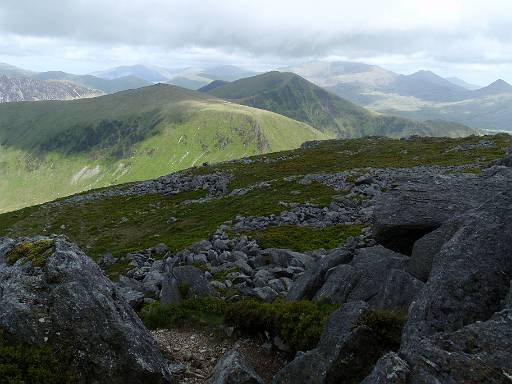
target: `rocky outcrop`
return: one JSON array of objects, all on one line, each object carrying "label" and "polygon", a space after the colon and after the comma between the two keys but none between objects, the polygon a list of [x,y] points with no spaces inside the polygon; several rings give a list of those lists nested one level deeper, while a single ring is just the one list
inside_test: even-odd
[{"label": "rocky outcrop", "polygon": [[7,102],[50,100],[70,100],[82,98],[95,97],[103,95],[102,91],[87,88],[67,81],[50,81],[38,80],[26,77],[8,77],[4,75],[0,75],[0,103]]},{"label": "rocky outcrop", "polygon": [[328,302],[334,304],[341,304],[352,301],[365,301],[372,307],[376,307],[381,300],[380,293],[383,292],[388,278],[393,270],[403,270],[407,264],[408,260],[407,256],[400,255],[381,246],[358,249],[351,263],[338,266],[330,271],[326,280],[322,287],[318,290],[313,299],[317,301]]},{"label": "rocky outcrop", "polygon": [[[5,262],[0,264],[0,326],[8,336],[19,342],[35,345],[48,345],[69,357],[71,368],[76,372],[79,383],[171,383],[171,375],[167,362],[159,352],[153,340],[135,313],[115,287],[102,273],[99,267],[75,245],[60,236],[52,239],[19,239],[14,243],[4,240],[0,244],[10,244],[8,250],[3,250]],[[44,244],[44,253],[39,252]]]},{"label": "rocky outcrop", "polygon": [[214,369],[212,376],[209,381],[210,384],[263,384],[264,382],[239,352],[235,351],[230,351],[218,362]]}]

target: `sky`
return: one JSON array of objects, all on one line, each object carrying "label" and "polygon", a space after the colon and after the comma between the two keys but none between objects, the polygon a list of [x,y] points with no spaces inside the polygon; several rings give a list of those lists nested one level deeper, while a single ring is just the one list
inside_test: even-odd
[{"label": "sky", "polygon": [[38,71],[62,70],[74,73],[86,73],[111,67],[139,63],[174,68],[193,66],[202,67],[218,64],[233,64],[256,70],[267,70],[314,60],[346,60],[377,64],[400,73],[411,73],[420,69],[431,70],[443,76],[457,76],[474,83],[484,85],[500,77],[512,83],[512,0],[236,0],[0,0],[0,61]]}]

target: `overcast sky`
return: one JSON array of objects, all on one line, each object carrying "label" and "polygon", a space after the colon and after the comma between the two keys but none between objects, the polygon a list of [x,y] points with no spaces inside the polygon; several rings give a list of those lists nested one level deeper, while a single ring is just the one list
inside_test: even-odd
[{"label": "overcast sky", "polygon": [[318,59],[361,61],[378,64],[401,73],[410,73],[420,69],[429,69],[445,76],[457,75],[471,82],[485,84],[499,77],[512,82],[512,0],[210,0],[0,0],[0,61],[35,70],[64,70],[77,73],[85,73],[118,65],[141,63],[168,67],[201,66],[219,63],[229,63],[262,70]]}]

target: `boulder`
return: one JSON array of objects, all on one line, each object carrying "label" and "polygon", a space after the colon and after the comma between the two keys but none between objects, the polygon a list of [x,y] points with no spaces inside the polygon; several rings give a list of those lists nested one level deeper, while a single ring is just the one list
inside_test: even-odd
[{"label": "boulder", "polygon": [[[136,314],[110,280],[104,276],[99,266],[84,254],[79,248],[62,237],[44,239],[51,245],[44,252],[37,254],[37,258],[21,257],[14,264],[0,263],[0,326],[9,337],[19,342],[34,345],[46,344],[68,356],[72,369],[76,372],[79,383],[171,383],[171,375],[168,362],[163,358],[150,334],[146,330]],[[30,240],[23,240],[23,247],[33,248],[41,244]]]},{"label": "boulder", "polygon": [[216,292],[205,277],[203,272],[196,268],[192,266],[179,266],[172,269],[172,275],[175,279],[179,289],[180,287],[184,290],[188,291],[188,296],[215,296]]},{"label": "boulder", "polygon": [[333,250],[324,257],[306,269],[304,273],[295,280],[288,293],[286,299],[289,301],[295,301],[305,299],[311,299],[322,286],[325,282],[325,275],[330,269],[342,264],[350,262],[353,257],[352,251],[342,247]]},{"label": "boulder", "polygon": [[5,262],[5,255],[11,250],[15,243],[13,239],[7,238],[0,238],[0,264],[1,264]]},{"label": "boulder", "polygon": [[145,296],[142,292],[133,290],[127,287],[118,287],[119,292],[130,306],[136,311],[141,309],[144,304],[144,300]]},{"label": "boulder", "polygon": [[209,381],[210,384],[264,384],[263,380],[254,370],[239,352],[235,351],[230,351],[224,355],[222,359],[216,365]]},{"label": "boulder", "polygon": [[285,268],[289,266],[298,266],[304,268],[306,268],[313,265],[314,260],[311,256],[301,253],[292,251],[287,249],[283,249],[269,248],[264,251],[263,254],[268,256],[272,261],[272,264]]},{"label": "boulder", "polygon": [[374,308],[378,307],[379,301],[379,294],[383,291],[391,271],[396,269],[401,270],[405,269],[408,261],[408,257],[399,254],[380,246],[358,249],[353,259],[349,264],[341,265],[333,269],[328,275],[324,284],[315,295],[313,299],[316,301],[326,301],[333,304],[340,304],[351,301],[363,301],[368,302],[370,306]]}]

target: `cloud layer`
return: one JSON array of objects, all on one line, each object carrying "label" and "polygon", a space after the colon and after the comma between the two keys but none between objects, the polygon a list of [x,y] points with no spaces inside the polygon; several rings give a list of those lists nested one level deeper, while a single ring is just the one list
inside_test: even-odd
[{"label": "cloud layer", "polygon": [[356,2],[347,0],[237,0],[47,0],[43,1],[23,0],[3,0],[0,4],[0,58],[17,57],[45,57],[49,59],[80,63],[84,66],[120,62],[123,54],[125,62],[150,61],[154,64],[169,65],[164,61],[207,61],[216,58],[220,61],[246,61],[261,65],[297,61],[330,56],[354,60],[364,58],[376,62],[389,61],[388,65],[406,69],[413,66],[430,65],[440,70],[464,68],[475,73],[498,70],[511,72],[512,52],[512,2],[508,0],[364,0]]}]

